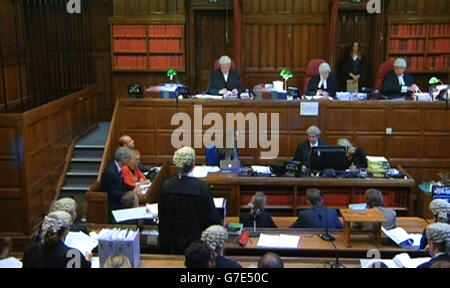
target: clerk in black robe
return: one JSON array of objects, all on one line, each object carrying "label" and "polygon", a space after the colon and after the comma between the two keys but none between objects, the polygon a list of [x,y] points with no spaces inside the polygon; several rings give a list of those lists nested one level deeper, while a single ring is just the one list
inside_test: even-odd
[{"label": "clerk in black robe", "polygon": [[365,72],[366,68],[365,57],[361,54],[359,42],[355,41],[350,49],[344,55],[340,63],[339,79],[340,81],[340,91],[347,91],[347,81],[350,80],[354,81],[358,81],[358,87],[360,91],[361,88],[366,86],[366,74]]},{"label": "clerk in black robe", "polygon": [[161,248],[164,254],[183,254],[188,246],[195,241],[200,240],[202,231],[215,224],[220,224],[221,220],[218,212],[215,207],[209,185],[198,179],[188,176],[195,166],[195,153],[193,149],[189,147],[185,147],[176,151],[174,157],[174,163],[179,170],[179,175],[171,178],[165,182],[161,191],[158,205],[159,229],[159,235]]},{"label": "clerk in black robe", "polygon": [[219,59],[220,69],[212,73],[209,81],[206,93],[212,95],[221,95],[226,96],[231,94],[236,95],[240,94],[244,90],[240,75],[236,71],[231,69],[231,60],[228,56],[224,56]]},{"label": "clerk in black robe", "polygon": [[389,72],[385,77],[383,82],[382,91],[382,95],[388,99],[405,98],[411,97],[412,93],[419,92],[420,88],[415,84],[413,76],[409,74],[405,73],[407,65],[406,61],[400,58],[395,61],[394,66],[394,71]]}]

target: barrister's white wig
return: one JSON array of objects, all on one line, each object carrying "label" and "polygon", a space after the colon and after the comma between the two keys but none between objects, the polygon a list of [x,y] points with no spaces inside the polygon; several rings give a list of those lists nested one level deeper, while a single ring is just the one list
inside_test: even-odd
[{"label": "barrister's white wig", "polygon": [[179,149],[174,153],[173,160],[174,165],[179,169],[181,175],[182,174],[186,174],[190,172],[195,163],[195,151],[193,148],[189,147],[184,147]]},{"label": "barrister's white wig", "polygon": [[72,215],[73,221],[76,216],[76,209],[77,205],[75,200],[71,198],[62,198],[54,202],[52,207],[52,211],[64,211]]},{"label": "barrister's white wig", "polygon": [[54,211],[45,216],[42,226],[40,239],[44,239],[46,234],[49,232],[53,233],[51,234],[56,234],[60,232],[60,231],[64,231],[69,229],[71,224],[72,216],[68,213],[64,211]]},{"label": "barrister's white wig", "polygon": [[319,136],[321,134],[321,130],[316,126],[312,126],[308,128],[306,132],[307,135],[315,135]]},{"label": "barrister's white wig", "polygon": [[429,225],[426,229],[426,233],[428,240],[433,242],[436,243],[447,243],[447,248],[450,244],[450,225],[446,223],[436,223]]},{"label": "barrister's white wig", "polygon": [[230,57],[225,55],[223,56],[219,59],[219,62],[220,66],[229,65],[231,65],[232,61]]},{"label": "barrister's white wig", "polygon": [[329,64],[327,63],[322,63],[319,67],[319,74],[331,73],[331,68]]},{"label": "barrister's white wig", "polygon": [[396,59],[394,63],[394,67],[399,68],[405,68],[407,67],[407,63],[405,59],[401,58],[397,58],[399,59]]},{"label": "barrister's white wig", "polygon": [[225,228],[219,225],[213,225],[208,228],[204,231],[202,232],[201,239],[204,242],[214,251],[217,252],[219,248],[220,249],[224,247],[225,242],[228,238],[228,234]]}]

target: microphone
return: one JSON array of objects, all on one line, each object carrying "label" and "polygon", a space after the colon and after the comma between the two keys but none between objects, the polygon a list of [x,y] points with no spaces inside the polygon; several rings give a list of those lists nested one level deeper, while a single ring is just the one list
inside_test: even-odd
[{"label": "microphone", "polygon": [[253,203],[249,203],[246,207],[250,209],[250,211],[249,215],[253,217],[253,230],[250,234],[250,237],[255,238],[259,237],[260,235],[260,233],[256,231],[256,218],[259,213],[260,215],[260,209],[256,209],[256,211]]},{"label": "microphone", "polygon": [[[331,242],[332,245],[336,255],[336,261],[334,262],[330,262],[330,268],[345,268],[339,261],[339,256],[337,248],[335,244],[335,238],[329,234],[328,229],[328,221],[327,212],[328,210],[325,206],[325,215],[326,221],[325,233],[323,233],[319,235],[321,239],[325,240],[323,241]],[[318,217],[321,222],[322,224],[322,214],[321,215],[319,211]]]}]

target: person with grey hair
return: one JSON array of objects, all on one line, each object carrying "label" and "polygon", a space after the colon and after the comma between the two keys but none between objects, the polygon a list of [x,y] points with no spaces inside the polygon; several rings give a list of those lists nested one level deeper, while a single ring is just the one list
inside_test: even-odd
[{"label": "person with grey hair", "polygon": [[86,227],[85,223],[81,220],[82,216],[83,215],[77,215],[77,212],[78,204],[75,200],[71,198],[65,197],[66,198],[61,198],[55,201],[52,206],[51,211],[64,211],[68,213],[72,216],[71,226],[70,231],[73,232],[83,232],[89,235],[89,231]]},{"label": "person with grey hair", "polygon": [[226,268],[230,269],[237,268],[242,268],[242,266],[238,263],[223,256],[225,242],[226,242],[228,238],[228,234],[226,229],[219,225],[213,225],[208,228],[202,232],[201,239],[204,242],[210,247],[214,254],[216,264],[216,268]]},{"label": "person with grey hair", "polygon": [[[448,201],[441,199],[436,199],[432,201],[431,201],[429,205],[429,209],[433,216],[436,223],[440,222],[450,224],[450,204]],[[420,244],[420,250],[425,249],[426,245],[428,244],[428,240],[426,234],[426,229],[424,229]]]},{"label": "person with grey hair", "polygon": [[428,243],[427,250],[432,258],[430,261],[418,266],[418,268],[429,268],[435,263],[443,261],[446,262],[450,262],[450,224],[444,223],[434,223],[427,226],[426,230],[426,234],[428,239]]},{"label": "person with grey hair", "polygon": [[337,78],[332,75],[331,66],[327,63],[322,63],[319,67],[319,74],[311,79],[307,87],[306,91],[306,95],[311,96],[317,96],[330,97],[335,98],[338,87],[338,82]]},{"label": "person with grey hair", "polygon": [[241,93],[244,89],[242,83],[241,78],[237,71],[232,69],[232,60],[227,56],[222,56],[219,60],[220,69],[213,71],[210,78],[207,89],[206,94],[227,96],[232,95],[236,96]]},{"label": "person with grey hair", "polygon": [[116,151],[115,156],[115,160],[107,167],[102,176],[101,181],[101,191],[108,193],[108,198],[110,214],[110,219],[111,223],[115,223],[115,220],[111,212],[111,211],[116,210],[121,208],[121,201],[122,197],[126,191],[131,191],[135,190],[136,193],[139,193],[139,186],[134,187],[130,187],[125,184],[122,173],[122,169],[125,165],[129,165],[132,157],[132,151],[127,147],[119,147]]},{"label": "person with grey hair", "polygon": [[297,147],[296,152],[294,157],[294,161],[298,161],[302,163],[305,167],[310,168],[310,158],[313,146],[314,147],[329,146],[329,144],[324,141],[320,140],[321,130],[316,126],[312,126],[307,129],[306,133],[308,138],[306,141],[300,143]]},{"label": "person with grey hair", "polygon": [[[382,193],[380,190],[371,188],[367,190],[365,194],[365,200],[368,208],[372,209],[376,209],[381,212],[384,216],[386,220],[383,224],[383,227],[388,230],[396,228],[396,213],[394,210],[383,207],[384,203],[384,198]],[[360,227],[367,231],[372,231],[374,227],[372,224],[366,224]],[[358,226],[354,226],[354,228],[358,228]]]},{"label": "person with grey hair", "polygon": [[266,195],[262,192],[257,192],[252,198],[252,202],[248,205],[249,211],[250,209],[249,213],[241,213],[240,218],[240,222],[246,227],[253,227],[255,222],[257,228],[277,228],[277,227],[272,218],[265,210],[267,199]]},{"label": "person with grey hair", "polygon": [[23,268],[90,268],[91,264],[89,261],[92,256],[91,254],[84,256],[79,250],[67,247],[64,242],[69,231],[72,219],[71,215],[64,211],[55,211],[50,213],[45,217],[42,225],[41,236],[42,241],[30,245],[26,250],[23,257]]},{"label": "person with grey hair", "polygon": [[406,73],[407,64],[405,59],[399,58],[394,61],[394,70],[390,72],[385,76],[382,87],[382,95],[389,99],[404,98],[411,97],[412,93],[420,92],[420,88],[415,84],[414,79],[412,75]]},{"label": "person with grey hair", "polygon": [[183,147],[175,152],[173,159],[173,163],[178,169],[179,174],[167,180],[162,187],[158,204],[159,230],[160,245],[163,252],[167,254],[183,254],[188,246],[195,241],[200,239],[202,231],[215,224],[220,224],[221,219],[218,212],[215,207],[209,185],[199,179],[191,177],[190,174],[195,166],[195,151],[190,147]]}]

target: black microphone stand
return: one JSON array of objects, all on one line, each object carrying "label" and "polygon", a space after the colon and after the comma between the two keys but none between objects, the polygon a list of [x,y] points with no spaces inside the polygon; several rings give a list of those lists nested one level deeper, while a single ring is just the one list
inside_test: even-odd
[{"label": "black microphone stand", "polygon": [[[339,261],[339,256],[337,248],[335,244],[335,238],[329,234],[328,224],[328,220],[327,213],[328,210],[325,206],[325,218],[326,216],[325,223],[326,221],[325,233],[322,233],[319,235],[322,240],[329,242],[332,244],[336,255],[336,261],[334,262],[330,262],[330,268],[345,268]],[[322,222],[321,215],[319,213],[319,217]]]},{"label": "black microphone stand", "polygon": [[259,209],[256,210],[256,211],[252,209],[253,215],[252,213],[253,221],[253,230],[250,234],[250,237],[255,238],[256,238],[260,237],[260,233],[255,230],[257,230],[256,227],[256,218],[259,213]]}]

